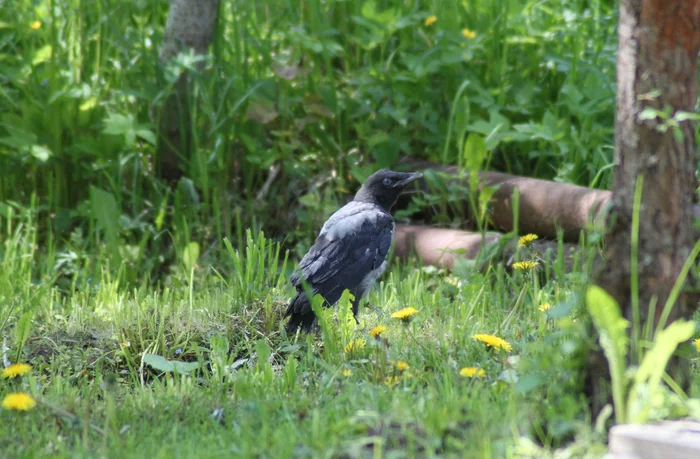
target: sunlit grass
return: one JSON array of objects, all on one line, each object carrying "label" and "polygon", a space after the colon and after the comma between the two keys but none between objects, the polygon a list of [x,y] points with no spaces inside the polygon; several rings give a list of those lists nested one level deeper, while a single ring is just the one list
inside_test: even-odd
[{"label": "sunlit grass", "polygon": [[[63,456],[120,449],[125,455],[193,451],[202,440],[212,445],[205,457],[234,451],[247,456],[273,451],[324,456],[369,450],[400,451],[410,455],[461,454],[468,449],[477,456],[506,455],[526,438],[546,445],[564,445],[564,439],[578,438],[577,448],[599,448],[602,443],[588,427],[585,402],[579,395],[577,348],[586,344],[585,331],[570,320],[577,317],[576,293],[586,280],[583,272],[563,289],[557,279],[535,288],[536,278],[497,271],[462,273],[458,282],[447,282],[448,272],[396,264],[369,298],[372,308],[361,308],[359,325],[343,319],[342,308],[350,310],[350,302],[320,322],[330,328],[317,335],[284,337],[282,314],[294,288],[281,279],[275,246],[261,235],[249,235],[244,257],[233,264],[241,269],[226,275],[196,266],[190,277],[157,290],[147,286],[131,290],[106,274],[99,284],[60,300],[50,279],[24,287],[32,292],[31,326],[20,356],[33,367],[16,380],[0,382],[0,397],[24,390],[36,403],[33,407],[19,399],[4,411],[0,417],[15,426],[12,438],[0,435],[2,447],[12,442],[19,454],[36,454],[50,445],[52,455]],[[0,298],[9,298],[15,290],[10,281],[33,269],[16,258],[1,258]],[[567,311],[556,320],[544,321],[537,301],[548,300]],[[14,355],[17,309],[4,324],[1,332],[10,338],[10,355]],[[256,270],[259,262],[262,270],[242,292],[240,282],[246,271]],[[18,227],[12,239],[19,245],[33,233]],[[494,340],[492,349],[473,339],[482,332]],[[27,247],[27,256],[42,258],[36,248]],[[565,352],[552,353],[562,345]]]}]

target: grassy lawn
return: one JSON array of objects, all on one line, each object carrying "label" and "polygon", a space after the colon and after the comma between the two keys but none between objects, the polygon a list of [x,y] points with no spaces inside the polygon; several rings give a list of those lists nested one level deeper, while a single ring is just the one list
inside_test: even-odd
[{"label": "grassy lawn", "polygon": [[[560,445],[599,452],[604,437],[591,431],[586,402],[580,392],[581,351],[588,343],[577,312],[581,289],[585,286],[586,251],[582,251],[577,268],[558,280],[546,264],[529,271],[511,270],[498,263],[484,273],[466,269],[454,274],[395,263],[369,298],[372,307],[362,310],[358,327],[349,317],[349,303],[342,301],[335,318],[325,315],[321,333],[312,336],[283,337],[280,317],[293,291],[284,274],[291,266],[279,252],[279,245],[261,236],[250,237],[243,259],[234,250],[234,272],[224,277],[213,268],[195,265],[159,289],[126,287],[106,272],[97,283],[67,292],[54,288],[50,279],[32,279],[32,259],[41,259],[31,241],[32,228],[24,225],[8,239],[0,277],[0,296],[11,306],[3,309],[3,321],[24,309],[32,317],[27,335],[12,341],[8,356],[33,364],[30,374],[0,383],[0,397],[18,389],[34,395],[39,405],[26,413],[0,411],[4,427],[0,447],[10,456],[213,457],[236,455],[340,457],[443,455],[483,457],[513,456],[523,452],[536,455]],[[478,334],[494,335],[508,342],[491,347],[472,337]],[[405,320],[390,316],[406,306],[419,312]],[[374,339],[369,332],[381,324],[387,328]],[[465,366],[483,370],[470,378]]]}]

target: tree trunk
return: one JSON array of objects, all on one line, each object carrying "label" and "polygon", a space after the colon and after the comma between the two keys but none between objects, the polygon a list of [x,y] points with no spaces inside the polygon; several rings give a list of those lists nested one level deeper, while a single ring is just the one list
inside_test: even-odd
[{"label": "tree trunk", "polygon": [[[160,55],[161,64],[165,65],[172,58],[181,52],[191,49],[197,54],[206,54],[211,41],[218,10],[218,0],[171,0],[170,8]],[[189,84],[187,75],[183,73],[176,84],[175,91],[166,101],[161,114],[160,133],[158,145],[160,176],[168,180],[176,180],[182,175],[181,158],[187,157],[191,146],[191,127],[189,123],[189,104],[190,98],[188,92]]]},{"label": "tree trunk", "polygon": [[[695,242],[693,227],[693,208],[696,185],[695,171],[696,161],[695,126],[692,120],[679,121],[675,126],[670,121],[681,112],[695,112],[698,93],[696,65],[700,43],[700,0],[620,0],[615,143],[615,171],[613,189],[613,224],[607,237],[606,264],[596,281],[620,304],[626,318],[632,322],[630,277],[632,220],[635,189],[638,178],[643,181],[639,219],[638,265],[640,318],[642,325],[648,320],[657,321],[672,288]],[[594,354],[589,363],[589,387],[595,417],[608,397],[603,389],[608,373],[607,364],[600,354]],[[698,299],[681,295],[667,323],[682,317],[690,318]],[[683,388],[689,386],[687,363],[679,359],[670,363],[669,372]],[[656,304],[655,317],[649,317],[649,305]]]}]

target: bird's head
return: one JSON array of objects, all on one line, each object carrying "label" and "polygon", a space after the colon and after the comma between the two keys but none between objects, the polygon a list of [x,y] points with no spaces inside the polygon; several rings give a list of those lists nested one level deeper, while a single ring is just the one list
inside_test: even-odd
[{"label": "bird's head", "polygon": [[409,184],[424,176],[418,172],[408,173],[396,172],[386,169],[381,169],[370,176],[364,183],[355,196],[355,201],[368,202],[374,203],[379,205],[389,212],[400,195]]}]

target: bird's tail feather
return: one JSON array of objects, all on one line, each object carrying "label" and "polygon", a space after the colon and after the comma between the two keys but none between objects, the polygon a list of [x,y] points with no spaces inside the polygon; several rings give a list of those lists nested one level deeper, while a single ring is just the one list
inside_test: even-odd
[{"label": "bird's tail feather", "polygon": [[306,333],[310,332],[316,322],[316,318],[308,298],[305,292],[302,291],[297,293],[295,297],[290,302],[284,317],[290,317],[286,327],[287,334],[295,334],[299,328]]}]

